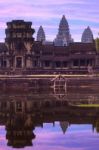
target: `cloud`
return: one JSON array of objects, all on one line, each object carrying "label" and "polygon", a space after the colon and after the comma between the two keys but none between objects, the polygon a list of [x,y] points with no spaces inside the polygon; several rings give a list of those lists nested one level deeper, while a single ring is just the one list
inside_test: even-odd
[{"label": "cloud", "polygon": [[92,149],[98,150],[98,136],[95,132],[93,135],[91,128],[91,125],[71,125],[68,129],[65,135],[64,136],[59,126],[59,124],[57,124],[54,129],[53,127],[52,129],[51,125],[45,125],[43,129],[36,129],[36,138],[33,142],[34,146],[33,150],[38,150],[40,148],[42,150],[55,150],[53,149],[62,150],[94,150]]},{"label": "cloud", "polygon": [[6,23],[2,22],[0,22],[0,29],[1,29],[5,30],[6,26]]},{"label": "cloud", "polygon": [[42,146],[42,144],[39,148],[39,146],[36,146],[32,149],[35,150],[40,150],[38,149],[43,150],[56,150],[54,149],[61,150],[85,150],[81,148],[68,148],[61,146],[57,146],[59,147],[55,146],[56,147],[49,146]]},{"label": "cloud", "polygon": [[[87,27],[86,26],[90,25],[93,30],[95,38],[97,34],[97,32],[99,29],[99,11],[97,3],[98,5],[98,0],[91,1],[89,0],[75,0],[77,1],[71,0],[63,0],[59,1],[55,0],[20,0],[22,1],[18,0],[0,0],[0,30],[4,30],[6,27],[5,23],[14,19],[23,19],[27,21],[32,21],[36,30],[37,30],[40,25],[43,25],[46,31],[46,32],[48,39],[53,40],[53,39],[56,35],[58,31],[57,31],[60,20],[63,14],[65,14],[68,21],[69,22],[71,31],[73,31],[73,35],[72,35],[75,40],[77,40],[81,38],[81,36],[80,34],[84,31],[80,31],[80,29],[82,30]],[[4,37],[5,36],[3,31],[1,32],[0,33],[0,37]],[[77,29],[78,27],[78,31],[77,33]],[[81,27],[84,26],[84,28]]]},{"label": "cloud", "polygon": [[[26,147],[23,149],[29,150],[33,149],[34,150],[57,150],[55,149],[60,150],[95,150],[93,149],[98,150],[99,148],[99,138],[98,134],[94,133],[92,133],[91,125],[73,125],[69,126],[69,127],[65,135],[62,132],[58,122],[56,123],[55,124],[55,128],[51,125],[53,124],[44,124],[43,128],[36,128],[34,132],[35,132],[36,136],[36,137],[33,141],[33,147]],[[0,150],[12,150],[12,147],[10,147],[6,146],[7,140],[6,142],[5,135],[5,128],[4,126],[0,126]]]}]

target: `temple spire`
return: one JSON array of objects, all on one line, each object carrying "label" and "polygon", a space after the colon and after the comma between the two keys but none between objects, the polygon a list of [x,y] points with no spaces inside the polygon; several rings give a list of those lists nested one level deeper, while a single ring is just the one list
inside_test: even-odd
[{"label": "temple spire", "polygon": [[69,125],[69,122],[65,121],[61,121],[60,124],[60,126],[62,130],[63,134],[65,134]]},{"label": "temple spire", "polygon": [[82,35],[81,42],[86,43],[93,43],[93,34],[89,26],[84,30],[84,31]]},{"label": "temple spire", "polygon": [[38,31],[37,34],[37,41],[45,41],[45,34],[44,30],[42,26],[40,26]]},{"label": "temple spire", "polygon": [[63,15],[59,25],[59,28],[65,27],[66,29],[68,27],[68,23],[66,19],[65,15]]},{"label": "temple spire", "polygon": [[70,42],[71,44],[72,40],[70,32],[68,23],[66,19],[65,15],[63,15],[61,20],[60,20],[58,33],[55,40],[55,45],[58,46],[67,46]]}]

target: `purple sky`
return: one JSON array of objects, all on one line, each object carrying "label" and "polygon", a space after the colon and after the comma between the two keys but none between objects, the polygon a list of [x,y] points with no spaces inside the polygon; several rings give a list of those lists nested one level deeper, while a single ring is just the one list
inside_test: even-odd
[{"label": "purple sky", "polygon": [[95,1],[87,0],[41,0],[0,0],[0,41],[4,41],[5,35],[6,22],[9,21],[17,19],[23,19],[26,21],[32,21],[33,25],[34,29],[35,27],[36,32],[34,36],[35,38],[38,29],[40,25],[42,25],[45,31],[47,40],[51,40],[55,39],[56,35],[58,31],[58,26],[61,18],[63,14],[65,15],[68,21],[70,28],[70,30],[72,37],[76,41],[80,41],[83,30],[89,25],[91,28],[93,32],[95,39],[98,35],[99,29],[99,0],[93,0]]},{"label": "purple sky", "polygon": [[[36,137],[33,141],[33,147],[26,147],[19,150],[99,150],[99,136],[95,131],[93,134],[92,130],[92,126],[90,125],[73,125],[69,126],[66,133],[64,135],[63,133],[60,126],[58,122],[56,123],[54,128],[52,124],[44,124],[43,128],[39,127],[37,127],[34,131],[35,135],[36,133]],[[7,140],[5,138],[6,135],[5,128],[3,125],[1,128],[0,126],[0,150],[18,150],[6,146],[7,142]]]}]

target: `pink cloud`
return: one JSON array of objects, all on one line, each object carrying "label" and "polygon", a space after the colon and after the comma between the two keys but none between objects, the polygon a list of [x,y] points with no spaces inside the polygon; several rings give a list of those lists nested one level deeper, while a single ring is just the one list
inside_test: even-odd
[{"label": "pink cloud", "polygon": [[[63,14],[65,14],[68,21],[69,19],[71,22],[75,22],[75,26],[73,23],[69,25],[71,26],[70,27],[72,36],[76,41],[80,41],[82,32],[86,27],[86,26],[90,25],[93,30],[94,34],[94,38],[95,36],[96,38],[99,31],[99,18],[98,13],[99,15],[99,10],[97,4],[97,0],[91,1],[87,0],[75,0],[77,1],[71,0],[63,0],[59,1],[55,0],[27,0],[29,1],[25,0],[0,0],[0,19],[1,17],[0,24],[0,29],[3,31],[0,34],[0,38],[6,37],[5,36],[3,33],[4,33],[3,29],[4,30],[6,26],[5,23],[8,21],[10,21],[13,19],[22,19],[31,21],[36,25],[34,26],[37,30],[38,27],[37,26],[43,25],[46,31],[47,36],[48,40],[54,40],[58,31],[58,26],[61,18]],[[98,24],[98,27],[92,24]],[[35,23],[38,19],[38,24]],[[48,21],[51,24],[49,25],[48,26]],[[81,22],[81,25],[79,25],[79,22]],[[3,22],[1,21],[3,18]],[[83,27],[81,26],[84,26],[84,28]],[[77,31],[78,28],[78,33]]]},{"label": "pink cloud", "polygon": [[32,149],[35,150],[85,150],[82,148],[70,148],[66,147],[68,148],[61,146],[52,146],[54,147],[50,146],[46,146],[48,145],[42,146],[42,144],[39,148],[39,146],[36,146]]}]

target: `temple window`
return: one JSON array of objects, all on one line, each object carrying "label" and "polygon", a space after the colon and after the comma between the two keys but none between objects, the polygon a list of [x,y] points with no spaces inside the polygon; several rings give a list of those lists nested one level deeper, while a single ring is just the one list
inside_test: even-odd
[{"label": "temple window", "polygon": [[50,61],[46,61],[44,62],[45,66],[46,67],[50,67]]},{"label": "temple window", "polygon": [[56,68],[60,68],[61,66],[61,62],[59,61],[57,61],[55,62]]},{"label": "temple window", "polygon": [[37,60],[33,61],[33,66],[36,67],[37,67],[37,61],[35,61]]},{"label": "temple window", "polygon": [[7,67],[7,61],[5,60],[1,60],[1,67],[7,68],[5,67]]},{"label": "temple window", "polygon": [[66,68],[67,66],[67,61],[63,61],[63,68]]},{"label": "temple window", "polygon": [[16,67],[18,68],[22,68],[22,57],[17,57],[16,60]]},{"label": "temple window", "polygon": [[80,62],[80,66],[85,66],[85,59],[81,59]]},{"label": "temple window", "polygon": [[87,62],[87,66],[90,65],[92,65],[92,59],[88,59]]},{"label": "temple window", "polygon": [[7,62],[8,61],[4,60],[3,65],[3,67],[7,67]]},{"label": "temple window", "polygon": [[73,62],[73,66],[79,66],[79,60],[74,60]]}]

